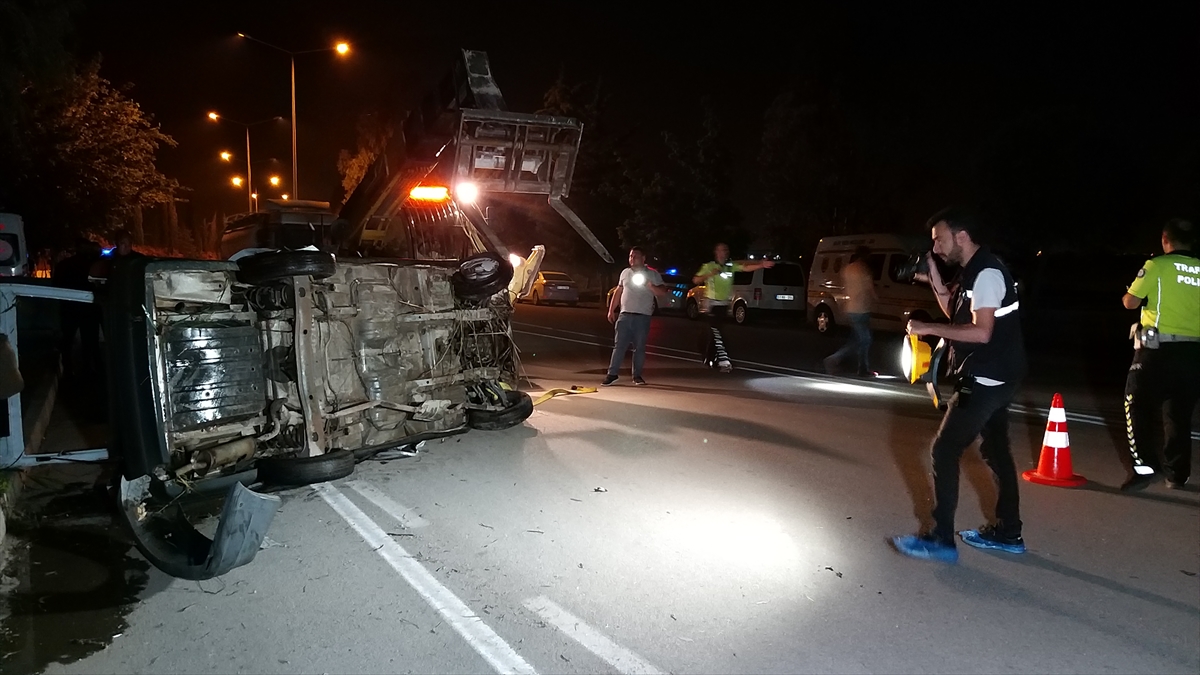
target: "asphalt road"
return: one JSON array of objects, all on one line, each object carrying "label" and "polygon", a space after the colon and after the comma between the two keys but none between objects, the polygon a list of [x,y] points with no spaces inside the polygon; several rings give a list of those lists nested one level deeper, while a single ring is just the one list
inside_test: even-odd
[{"label": "asphalt road", "polygon": [[[6,598],[3,672],[127,673],[801,672],[974,673],[980,672],[1197,673],[1200,664],[1200,492],[1154,488],[1129,496],[1114,490],[1124,476],[1113,435],[1099,423],[1071,423],[1070,434],[1076,470],[1091,481],[1075,491],[1021,482],[1027,553],[1021,557],[962,548],[958,566],[908,560],[888,549],[887,537],[917,530],[929,507],[927,447],[940,417],[920,390],[894,383],[867,383],[802,373],[839,341],[798,329],[740,326],[728,336],[739,368],[725,377],[701,367],[690,353],[698,325],[672,318],[657,323],[644,388],[624,381],[597,392],[551,398],[524,425],[505,431],[471,433],[425,445],[415,457],[363,463],[349,480],[282,493],[284,504],[256,561],[220,579],[199,583],[164,578],[128,552],[102,557],[54,538],[49,544],[74,555],[50,617],[21,595],[30,578],[52,586],[35,566]],[[516,327],[531,391],[598,383],[607,362],[606,327],[598,309],[520,308]],[[974,451],[965,458],[959,525],[973,528],[985,520],[995,495],[987,469]],[[1033,468],[1046,419],[1017,414],[1011,431],[1019,469]],[[70,595],[92,599],[90,609],[121,614],[91,636],[78,626]],[[96,585],[134,587],[97,598]],[[60,649],[45,646],[65,633],[77,641]]]}]

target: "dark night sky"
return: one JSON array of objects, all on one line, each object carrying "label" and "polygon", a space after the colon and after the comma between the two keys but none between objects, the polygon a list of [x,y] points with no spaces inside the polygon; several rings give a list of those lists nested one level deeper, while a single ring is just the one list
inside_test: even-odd
[{"label": "dark night sky", "polygon": [[[338,181],[335,164],[339,148],[354,148],[356,116],[373,105],[402,109],[443,73],[459,47],[486,50],[511,110],[534,111],[562,66],[571,82],[601,77],[614,97],[611,124],[638,130],[649,143],[663,130],[695,128],[700,95],[710,94],[722,112],[741,177],[738,195],[752,195],[763,111],[783,84],[800,73],[838,83],[853,111],[891,107],[911,120],[904,133],[873,140],[881,158],[927,179],[915,192],[918,211],[946,200],[961,163],[998,123],[1032,104],[1076,107],[1115,140],[1139,153],[1140,166],[1162,166],[1186,133],[1194,138],[1200,104],[1200,14],[1195,3],[1115,7],[1100,2],[1075,10],[1016,4],[966,8],[864,3],[753,3],[651,7],[651,3],[263,2],[135,2],[113,0],[89,2],[76,30],[80,55],[103,53],[102,74],[115,83],[133,83],[132,95],[180,144],[161,153],[160,168],[194,190],[200,208],[236,210],[245,199],[225,183],[231,170],[215,158],[220,149],[242,149],[242,128],[213,126],[203,115],[212,108],[245,122],[289,114],[288,57],[233,35],[241,31],[291,50],[322,48],[344,38],[355,46],[350,58],[323,53],[297,56],[300,186],[304,198],[328,199]],[[286,124],[256,126],[251,137],[256,171],[290,176],[290,138]]]}]

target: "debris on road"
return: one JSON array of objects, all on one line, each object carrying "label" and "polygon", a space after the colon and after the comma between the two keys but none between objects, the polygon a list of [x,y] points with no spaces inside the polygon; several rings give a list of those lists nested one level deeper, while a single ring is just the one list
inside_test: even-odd
[{"label": "debris on road", "polygon": [[838,578],[843,578],[843,573],[836,571],[834,568],[827,566],[824,569],[828,571],[834,572]]},{"label": "debris on road", "polygon": [[494,527],[491,526],[483,523],[479,523],[480,526],[485,528],[494,530]]},{"label": "debris on road", "polygon": [[563,395],[578,394],[595,393],[599,390],[594,387],[582,387],[574,384],[570,389],[556,388],[548,390],[536,398],[533,402],[534,407],[557,396]]},{"label": "debris on road", "polygon": [[594,487],[594,492],[608,492],[607,488],[601,487],[596,487],[595,489]]}]

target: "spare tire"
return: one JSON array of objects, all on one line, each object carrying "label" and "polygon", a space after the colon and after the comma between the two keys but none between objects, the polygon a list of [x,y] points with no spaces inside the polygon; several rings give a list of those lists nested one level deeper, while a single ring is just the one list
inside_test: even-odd
[{"label": "spare tire", "polygon": [[467,417],[467,424],[470,428],[479,430],[494,431],[510,428],[519,424],[529,417],[533,411],[533,401],[527,393],[518,391],[506,391],[506,406],[501,410],[496,411],[488,410],[468,410]]},{"label": "spare tire", "polygon": [[279,251],[255,254],[239,260],[239,278],[244,284],[261,285],[296,276],[309,276],[315,279],[323,279],[332,276],[336,270],[336,263],[333,255],[323,251]]},{"label": "spare tire", "polygon": [[469,257],[461,262],[458,269],[452,277],[452,284],[456,295],[464,300],[476,302],[484,300],[506,288],[513,277],[513,267],[509,262],[497,254],[489,252]]},{"label": "spare tire", "polygon": [[258,479],[264,483],[279,486],[304,486],[343,478],[352,474],[355,466],[355,459],[351,450],[336,450],[325,454],[309,457],[269,457],[261,459],[257,462]]}]

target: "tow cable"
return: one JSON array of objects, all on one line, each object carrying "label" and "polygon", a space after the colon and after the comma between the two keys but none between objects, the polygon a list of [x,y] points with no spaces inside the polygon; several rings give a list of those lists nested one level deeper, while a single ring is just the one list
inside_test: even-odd
[{"label": "tow cable", "polygon": [[533,405],[536,406],[555,397],[561,395],[596,393],[599,390],[595,387],[590,387],[572,386],[570,389],[556,388],[548,390],[533,401]]}]

